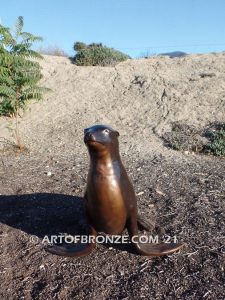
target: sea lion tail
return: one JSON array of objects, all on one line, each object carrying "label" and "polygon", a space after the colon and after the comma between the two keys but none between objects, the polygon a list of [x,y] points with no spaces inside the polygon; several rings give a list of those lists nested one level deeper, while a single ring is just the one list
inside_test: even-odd
[{"label": "sea lion tail", "polygon": [[70,247],[65,246],[53,245],[49,245],[44,249],[49,253],[61,256],[70,257],[80,257],[85,256],[91,253],[93,249],[94,249],[96,245],[95,238],[97,234],[94,228],[90,226],[89,235],[94,236],[94,240],[92,239],[93,240],[89,243],[78,243]]}]

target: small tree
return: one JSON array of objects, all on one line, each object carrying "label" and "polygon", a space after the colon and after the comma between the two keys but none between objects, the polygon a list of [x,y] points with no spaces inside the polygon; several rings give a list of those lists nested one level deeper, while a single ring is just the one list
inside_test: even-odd
[{"label": "small tree", "polygon": [[38,100],[42,99],[42,93],[48,90],[48,89],[37,84],[42,77],[41,72],[41,68],[39,64],[35,59],[41,59],[42,57],[40,54],[31,49],[33,43],[37,41],[41,41],[42,37],[35,36],[30,33],[22,31],[24,23],[23,21],[23,17],[19,16],[15,25],[15,32],[12,34],[10,29],[1,25],[0,26],[0,115],[14,117],[16,121],[15,135],[16,137],[16,143],[19,148],[23,148],[23,144],[20,137],[18,123],[18,118],[20,110],[24,110],[26,105],[29,100],[34,99]]}]

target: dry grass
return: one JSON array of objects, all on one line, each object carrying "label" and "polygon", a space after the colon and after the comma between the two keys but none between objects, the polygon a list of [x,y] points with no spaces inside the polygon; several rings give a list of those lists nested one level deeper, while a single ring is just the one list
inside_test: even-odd
[{"label": "dry grass", "polygon": [[46,48],[40,47],[38,50],[38,52],[45,55],[60,56],[65,57],[69,57],[69,55],[62,49],[56,45],[51,46],[51,45]]}]

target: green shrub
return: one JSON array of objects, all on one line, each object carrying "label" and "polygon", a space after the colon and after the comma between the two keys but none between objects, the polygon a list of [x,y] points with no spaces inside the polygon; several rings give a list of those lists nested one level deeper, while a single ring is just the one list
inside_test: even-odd
[{"label": "green shrub", "polygon": [[219,126],[213,130],[210,130],[208,133],[208,137],[210,141],[208,144],[206,144],[203,150],[205,153],[209,153],[214,155],[217,156],[225,156],[225,124],[223,124]]},{"label": "green shrub", "polygon": [[112,48],[107,48],[109,47],[103,46],[100,42],[99,44],[95,43],[90,44],[88,45],[84,45],[86,44],[79,42],[74,43],[74,48],[77,53],[74,58],[76,65],[83,66],[108,66],[115,65],[119,62],[124,61],[130,58],[129,56],[123,53]]}]

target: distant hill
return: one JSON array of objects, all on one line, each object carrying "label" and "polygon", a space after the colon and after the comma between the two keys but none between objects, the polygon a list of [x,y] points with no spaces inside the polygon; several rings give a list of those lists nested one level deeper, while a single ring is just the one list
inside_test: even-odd
[{"label": "distant hill", "polygon": [[184,52],[180,51],[173,51],[175,52],[163,53],[159,54],[159,56],[163,56],[161,55],[165,56],[169,56],[171,58],[180,57],[187,56],[188,54]]}]

